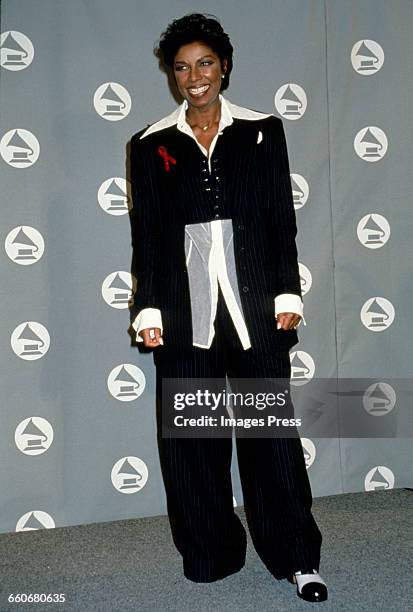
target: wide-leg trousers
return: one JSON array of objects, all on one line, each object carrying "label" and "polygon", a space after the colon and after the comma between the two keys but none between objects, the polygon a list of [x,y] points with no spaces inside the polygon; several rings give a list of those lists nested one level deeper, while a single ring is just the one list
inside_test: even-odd
[{"label": "wide-leg trousers", "polygon": [[[184,576],[195,582],[211,582],[225,577],[240,570],[245,563],[247,539],[245,529],[234,510],[231,476],[232,438],[182,438],[162,437],[162,378],[221,378],[225,377],[248,378],[290,378],[290,359],[287,351],[275,352],[265,356],[253,349],[243,349],[220,291],[215,326],[215,336],[210,350],[194,347],[190,351],[180,352],[171,347],[162,346],[155,349],[164,352],[155,359],[157,374],[157,437],[160,461],[166,495],[168,515],[174,544],[182,556]],[[300,437],[283,438],[277,437],[255,438],[235,436],[240,478],[248,527],[255,549],[268,570],[278,579],[299,570],[319,569],[322,535],[311,512],[312,494],[305,463]]]}]

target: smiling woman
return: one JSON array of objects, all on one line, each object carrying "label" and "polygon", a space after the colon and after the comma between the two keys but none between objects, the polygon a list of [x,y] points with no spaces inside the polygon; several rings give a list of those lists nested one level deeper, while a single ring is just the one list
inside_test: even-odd
[{"label": "smiling woman", "polygon": [[[213,582],[241,570],[246,560],[246,532],[232,505],[231,472],[232,438],[227,436],[207,437],[189,431],[186,437],[163,430],[163,414],[170,418],[174,411],[165,382],[195,379],[207,389],[227,377],[235,394],[240,380],[281,378],[288,388],[291,367],[288,350],[298,342],[296,328],[302,316],[301,288],[295,240],[297,230],[291,188],[287,150],[282,121],[277,117],[232,104],[221,95],[228,86],[232,67],[233,48],[219,21],[209,15],[191,14],[172,22],[161,37],[159,48],[161,57],[173,76],[184,102],[174,112],[134,135],[131,144],[131,176],[134,208],[133,239],[137,288],[133,310],[137,340],[153,350],[157,376],[157,438],[173,540],[182,556],[185,577],[196,582]],[[236,436],[238,462],[245,506],[257,553],[276,579],[290,577],[297,585],[297,595],[309,601],[324,601],[328,591],[318,572],[322,537],[311,511],[311,490],[299,435],[296,430],[286,440],[269,433],[267,438]]]}]

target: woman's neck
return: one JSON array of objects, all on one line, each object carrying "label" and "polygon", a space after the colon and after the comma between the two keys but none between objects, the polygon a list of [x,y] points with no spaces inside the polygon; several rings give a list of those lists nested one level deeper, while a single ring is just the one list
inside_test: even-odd
[{"label": "woman's neck", "polygon": [[201,129],[206,129],[214,124],[219,123],[221,112],[221,102],[218,97],[214,103],[205,108],[199,108],[188,105],[188,108],[186,112],[186,117],[188,122],[191,126],[195,126]]}]

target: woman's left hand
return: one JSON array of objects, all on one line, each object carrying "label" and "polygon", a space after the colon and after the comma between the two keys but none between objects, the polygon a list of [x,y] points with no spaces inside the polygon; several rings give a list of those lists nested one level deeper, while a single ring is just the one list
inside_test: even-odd
[{"label": "woman's left hand", "polygon": [[277,329],[289,330],[290,329],[296,329],[301,319],[301,316],[295,313],[279,313],[277,316]]}]

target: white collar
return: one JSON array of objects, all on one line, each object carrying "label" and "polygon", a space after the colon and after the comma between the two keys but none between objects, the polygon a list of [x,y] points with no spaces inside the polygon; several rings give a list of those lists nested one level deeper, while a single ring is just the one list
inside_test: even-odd
[{"label": "white collar", "polygon": [[[219,133],[227,126],[232,124],[234,119],[259,120],[271,116],[271,114],[266,114],[233,104],[219,93],[219,98],[221,102],[221,117],[219,127]],[[188,107],[188,103],[185,99],[183,102],[174,112],[153,124],[139,137],[141,139],[150,134],[170,127],[176,125],[179,130],[192,135],[192,131],[186,120],[186,111]]]}]

